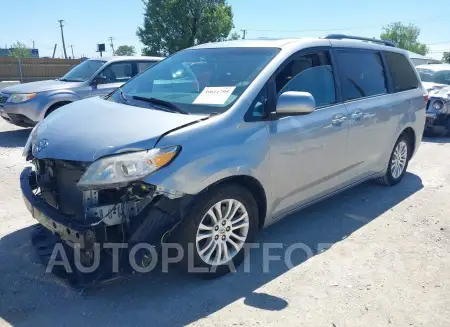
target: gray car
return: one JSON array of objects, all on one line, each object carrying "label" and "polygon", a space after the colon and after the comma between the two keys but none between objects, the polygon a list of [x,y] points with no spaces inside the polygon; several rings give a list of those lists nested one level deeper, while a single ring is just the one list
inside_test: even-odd
[{"label": "gray car", "polygon": [[376,179],[384,185],[396,185],[404,176],[408,163],[420,145],[425,121],[426,92],[405,52],[384,41],[361,42],[343,34],[320,38],[285,40],[245,40],[204,44],[176,53],[145,71],[105,98],[88,99],[71,104],[43,121],[32,131],[23,153],[36,168],[25,168],[21,176],[21,187],[27,207],[44,228],[58,234],[66,244],[80,244],[87,261],[92,260],[93,243],[124,242],[131,246],[142,243],[151,244],[148,254],[130,251],[141,267],[153,264],[152,255],[168,242],[177,242],[184,251],[180,266],[192,273],[192,267],[203,268],[201,276],[221,276],[243,260],[245,245],[253,241],[258,231],[295,211],[370,179]]},{"label": "gray car", "polygon": [[431,64],[429,65],[421,65],[416,67],[423,85],[429,94],[429,101],[427,105],[426,119],[425,134],[430,136],[437,135],[450,135],[450,64]]},{"label": "gray car", "polygon": [[163,58],[157,57],[137,57],[118,56],[92,59],[83,62],[75,67],[59,80],[49,80],[15,85],[0,90],[0,116],[10,123],[25,127],[31,127],[58,108],[72,102],[89,97],[106,95],[136,75]]}]

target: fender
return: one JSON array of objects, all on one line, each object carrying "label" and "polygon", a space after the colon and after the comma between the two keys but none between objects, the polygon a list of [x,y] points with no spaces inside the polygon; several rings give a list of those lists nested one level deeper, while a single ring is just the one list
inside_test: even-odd
[{"label": "fender", "polygon": [[73,91],[69,90],[55,90],[48,95],[48,101],[45,106],[43,110],[40,113],[39,121],[40,120],[44,119],[46,113],[49,108],[53,105],[59,102],[72,102],[77,101],[83,99]]}]

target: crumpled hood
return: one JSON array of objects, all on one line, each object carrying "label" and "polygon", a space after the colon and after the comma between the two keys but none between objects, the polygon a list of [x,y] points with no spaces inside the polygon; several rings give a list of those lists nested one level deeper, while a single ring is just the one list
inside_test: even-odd
[{"label": "crumpled hood", "polygon": [[434,83],[432,82],[422,82],[422,84],[426,90],[428,92],[435,91],[433,90],[438,90],[449,86],[445,84]]},{"label": "crumpled hood", "polygon": [[445,84],[432,83],[428,82],[423,82],[422,84],[426,89],[430,97],[441,97],[446,99],[450,97],[450,86]]},{"label": "crumpled hood", "polygon": [[45,80],[47,81],[42,81],[19,84],[7,87],[1,90],[2,93],[10,94],[21,93],[34,93],[47,91],[54,90],[74,88],[82,84],[81,82],[65,82],[57,80]]},{"label": "crumpled hood", "polygon": [[207,116],[191,115],[186,115],[120,104],[97,97],[74,102],[59,109],[42,121],[38,126],[34,138],[33,155],[37,158],[47,158],[67,160],[91,162],[103,156],[122,152],[144,150],[153,148],[161,135],[179,127],[198,121]]}]

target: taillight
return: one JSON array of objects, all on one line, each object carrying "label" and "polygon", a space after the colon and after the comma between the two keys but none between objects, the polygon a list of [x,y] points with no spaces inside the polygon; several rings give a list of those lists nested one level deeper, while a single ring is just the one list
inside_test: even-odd
[{"label": "taillight", "polygon": [[426,104],[428,103],[429,99],[429,95],[428,94],[424,94],[424,100]]}]

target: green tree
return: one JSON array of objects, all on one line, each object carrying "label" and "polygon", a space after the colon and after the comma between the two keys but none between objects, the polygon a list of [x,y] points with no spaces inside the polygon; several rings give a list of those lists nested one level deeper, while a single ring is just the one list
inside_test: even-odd
[{"label": "green tree", "polygon": [[143,26],[138,28],[137,35],[144,45],[143,52],[144,55],[168,55],[183,49],[199,44],[210,42],[226,40],[233,26],[233,19],[232,8],[228,5],[226,0],[144,0],[145,7],[144,20]]},{"label": "green tree", "polygon": [[135,47],[134,46],[122,45],[115,50],[115,55],[118,56],[134,56],[136,53]]},{"label": "green tree", "polygon": [[425,44],[418,42],[418,37],[420,33],[420,29],[416,26],[412,24],[405,25],[400,22],[395,22],[381,28],[383,31],[380,37],[381,39],[393,41],[397,46],[403,49],[419,54],[423,55],[427,54],[429,50]]},{"label": "green tree", "polygon": [[443,54],[442,61],[445,63],[449,63],[450,65],[450,52],[444,52]]},{"label": "green tree", "polygon": [[234,32],[230,34],[228,38],[228,40],[237,40],[242,39],[241,35],[237,32]]},{"label": "green tree", "polygon": [[14,44],[13,44],[10,50],[10,55],[15,58],[19,59],[30,58],[31,56],[31,51],[25,44],[18,41]]}]

